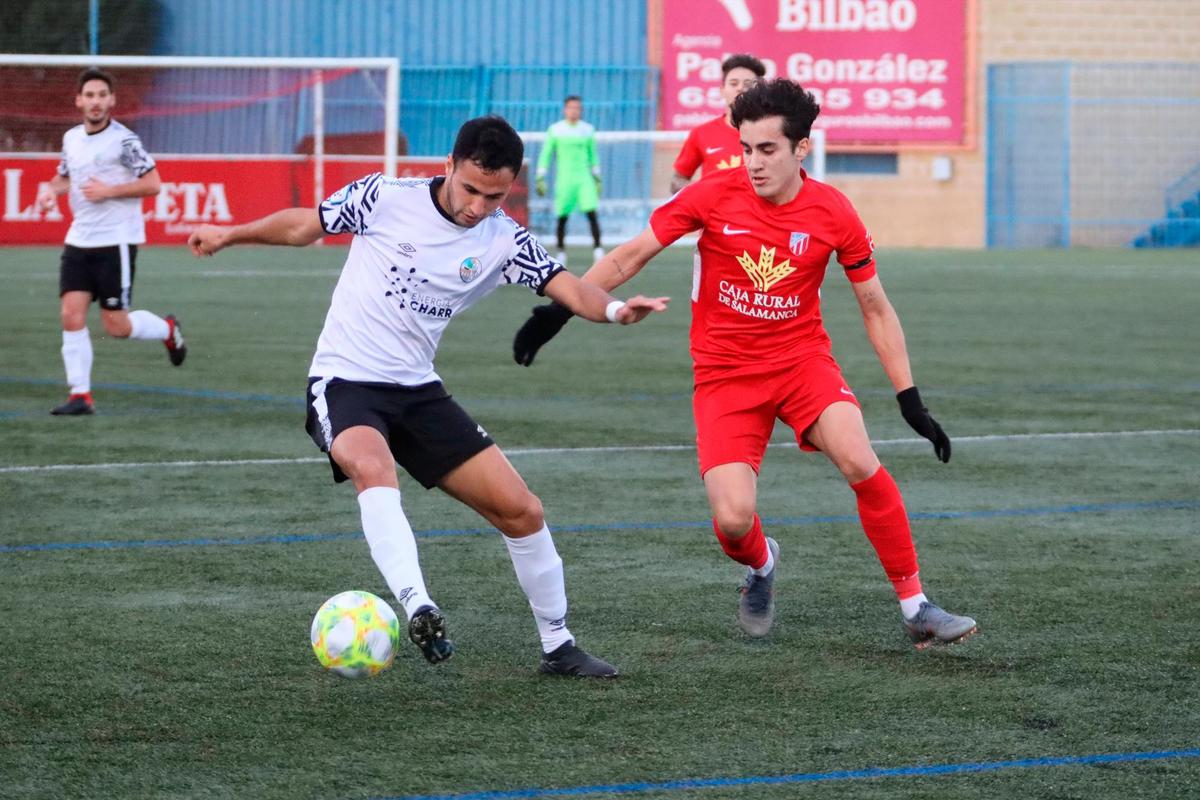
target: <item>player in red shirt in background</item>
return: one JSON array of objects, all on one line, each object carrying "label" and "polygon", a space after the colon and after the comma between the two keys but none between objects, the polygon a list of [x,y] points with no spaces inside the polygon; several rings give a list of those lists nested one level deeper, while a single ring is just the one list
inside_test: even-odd
[{"label": "player in red shirt in background", "polygon": [[[960,641],[977,630],[974,619],[947,613],[923,594],[908,518],[899,489],[871,446],[859,404],[842,377],[821,319],[818,292],[829,259],[835,252],[859,303],[868,336],[894,389],[905,421],[933,443],[936,457],[947,463],[951,452],[950,440],[925,408],[913,380],[902,328],[877,276],[871,240],[851,203],[836,189],[807,177],[801,165],[810,148],[809,133],[820,108],[809,93],[791,81],[781,79],[755,85],[733,102],[732,119],[739,132],[747,169],[729,170],[688,186],[652,214],[649,228],[596,263],[584,278],[609,290],[629,280],[656,254],[685,234],[699,230],[700,270],[693,283],[691,340],[695,385],[693,401],[700,471],[711,506],[716,537],[729,557],[749,567],[739,606],[739,623],[750,636],[766,636],[774,620],[773,586],[779,551],[776,541],[765,536],[756,509],[756,476],[776,418],[791,426],[802,449],[822,451],[843,474],[856,496],[861,522],[899,598],[903,620],[916,647]],[[539,347],[553,336],[536,313],[517,334],[513,350],[518,363],[530,364]]]},{"label": "player in red shirt in background", "polygon": [[750,54],[735,54],[722,61],[722,83],[720,91],[726,106],[725,113],[692,129],[674,163],[674,173],[670,186],[673,195],[689,183],[697,168],[701,169],[702,176],[721,170],[742,166],[742,150],[737,129],[731,124],[730,108],[737,97],[765,76],[765,64]]}]

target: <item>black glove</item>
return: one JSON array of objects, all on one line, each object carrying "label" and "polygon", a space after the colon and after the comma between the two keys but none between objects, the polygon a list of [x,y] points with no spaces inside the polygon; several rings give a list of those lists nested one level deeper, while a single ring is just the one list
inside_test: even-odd
[{"label": "black glove", "polygon": [[574,315],[571,310],[557,303],[551,303],[534,307],[531,316],[516,333],[513,342],[513,355],[516,363],[526,366],[531,365],[540,348],[552,339]]},{"label": "black glove", "polygon": [[949,438],[938,423],[933,418],[923,404],[917,387],[913,386],[897,394],[897,398],[905,421],[919,434],[933,442],[935,454],[944,464],[950,460],[951,452],[951,443]]}]

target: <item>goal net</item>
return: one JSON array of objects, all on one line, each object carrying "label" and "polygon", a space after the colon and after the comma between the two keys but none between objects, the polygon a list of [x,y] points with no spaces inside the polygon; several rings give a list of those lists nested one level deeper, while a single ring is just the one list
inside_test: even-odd
[{"label": "goal net", "polygon": [[374,170],[396,175],[398,162],[399,66],[395,59],[309,59],[0,55],[0,73],[9,92],[0,110],[0,162],[4,176],[3,215],[4,225],[0,243],[62,240],[64,207],[45,213],[33,207],[38,185],[54,176],[64,132],[82,121],[74,103],[79,73],[87,67],[99,67],[113,76],[116,102],[112,117],[134,131],[158,163],[164,191],[146,202],[149,241],[180,241],[197,223],[242,221],[292,205],[310,206],[348,181]]},{"label": "goal net", "polygon": [[[597,153],[601,168],[602,187],[598,213],[605,247],[625,241],[644,229],[652,211],[669,198],[673,164],[687,136],[687,131],[600,131],[596,133]],[[530,225],[546,243],[552,242],[556,226],[553,204],[553,168],[548,177],[550,188],[547,198],[539,198],[531,192],[528,203]],[[805,170],[812,178],[823,179],[825,175],[825,138],[823,130],[813,130],[812,136],[813,147],[805,162]],[[590,245],[592,241],[586,219],[581,215],[573,215],[568,221],[566,242],[571,245]],[[545,132],[521,133],[526,145],[526,157],[531,175],[546,139]]]}]

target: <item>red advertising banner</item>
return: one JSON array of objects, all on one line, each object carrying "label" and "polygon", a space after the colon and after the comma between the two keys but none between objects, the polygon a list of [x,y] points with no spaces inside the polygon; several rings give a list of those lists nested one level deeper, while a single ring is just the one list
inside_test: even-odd
[{"label": "red advertising banner", "polygon": [[[156,159],[163,184],[158,196],[144,200],[147,242],[151,244],[183,244],[192,230],[200,224],[241,224],[287,207],[314,207],[317,202],[314,167],[312,160],[225,160],[203,157],[166,157]],[[0,202],[0,245],[62,244],[70,224],[70,214],[65,196],[60,197],[58,207],[45,213],[36,208],[35,200],[39,185],[53,178],[59,158],[0,157],[0,174],[3,180]],[[329,195],[347,183],[384,167],[380,158],[326,160],[324,171],[324,195]],[[399,177],[426,177],[444,174],[444,158],[403,158],[398,165]],[[523,224],[527,224],[527,191],[523,169],[505,204],[508,213]],[[349,241],[349,237],[326,237],[326,242]]]},{"label": "red advertising banner", "polygon": [[725,106],[720,96],[721,60],[733,53],[752,53],[767,65],[767,77],[788,77],[814,93],[823,108],[815,126],[824,129],[830,145],[911,143],[962,144],[967,140],[968,0],[663,0],[663,127],[685,131],[724,112]]}]

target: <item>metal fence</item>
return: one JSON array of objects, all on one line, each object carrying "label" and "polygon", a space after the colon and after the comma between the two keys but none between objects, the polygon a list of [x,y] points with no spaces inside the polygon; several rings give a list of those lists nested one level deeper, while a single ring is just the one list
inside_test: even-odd
[{"label": "metal fence", "polygon": [[1200,63],[1054,63],[991,64],[988,69],[987,186],[987,245],[1011,247],[1094,245],[1162,246],[1200,244],[1200,88]]}]

